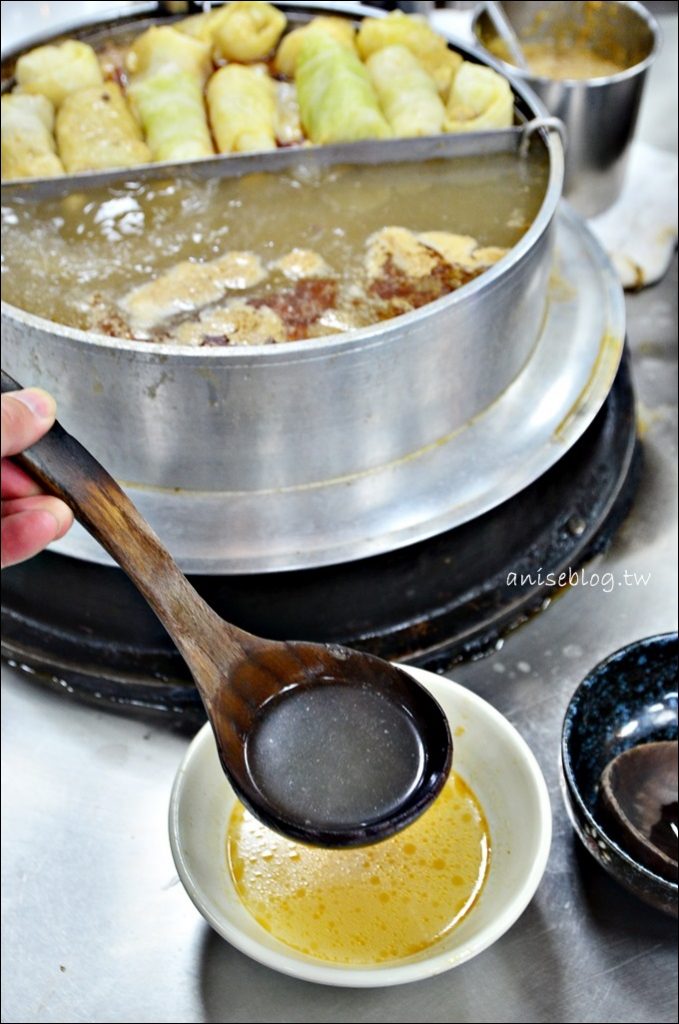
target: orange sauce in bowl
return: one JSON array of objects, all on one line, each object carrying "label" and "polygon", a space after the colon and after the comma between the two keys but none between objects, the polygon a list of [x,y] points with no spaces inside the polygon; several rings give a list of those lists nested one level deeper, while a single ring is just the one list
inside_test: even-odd
[{"label": "orange sauce in bowl", "polygon": [[490,866],[490,834],[483,810],[469,786],[454,773],[435,802],[413,825],[380,844],[351,850],[332,850],[298,844],[268,829],[238,804],[231,815],[227,838],[228,865],[234,885],[245,907],[264,929],[294,949],[323,960],[348,965],[371,965],[399,959],[421,952],[445,936],[470,913],[481,893]]}]

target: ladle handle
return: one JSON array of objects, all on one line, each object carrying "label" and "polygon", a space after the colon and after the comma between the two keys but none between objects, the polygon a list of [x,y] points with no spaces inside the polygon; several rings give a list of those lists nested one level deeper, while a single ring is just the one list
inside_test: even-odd
[{"label": "ladle handle", "polygon": [[[79,441],[67,432],[57,421],[46,435],[25,451],[11,458],[46,490],[67,502],[78,520],[109,553],[127,574],[146,599],[175,642],[195,676],[194,668],[201,668],[203,661],[201,650],[219,644],[223,662],[228,661],[230,640],[235,657],[242,650],[240,641],[248,636],[216,615],[189,583],[155,533],[114,479]],[[2,394],[22,389],[3,369],[1,375]]]},{"label": "ladle handle", "polygon": [[485,8],[498,34],[505,43],[515,64],[524,71],[529,70],[527,61],[519,40],[500,3],[496,0],[486,0]]}]

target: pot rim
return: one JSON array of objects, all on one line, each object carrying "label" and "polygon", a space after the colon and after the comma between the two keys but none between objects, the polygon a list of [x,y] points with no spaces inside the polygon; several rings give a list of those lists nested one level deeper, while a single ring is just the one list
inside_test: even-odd
[{"label": "pot rim", "polygon": [[[49,332],[69,341],[94,347],[135,352],[151,361],[162,361],[175,356],[187,364],[226,359],[239,363],[250,363],[253,357],[271,363],[315,358],[384,343],[403,327],[416,326],[441,311],[472,299],[482,289],[491,289],[496,281],[507,274],[526,257],[548,228],[556,211],[562,193],[564,173],[564,151],[558,133],[542,129],[539,135],[548,152],[549,172],[546,190],[538,214],[526,232],[504,257],[488,270],[450,294],[391,320],[329,336],[277,344],[194,348],[187,346],[116,338],[67,326],[26,311],[3,300],[0,305],[2,317],[18,322],[30,329]],[[526,82],[518,82],[509,75],[512,89],[534,117],[548,117],[544,104]],[[339,3],[332,6],[333,12],[360,17],[385,16],[386,12],[358,3]],[[500,63],[474,49],[455,42],[455,47],[466,58],[486,63],[508,77]],[[110,9],[94,18],[67,26],[44,38],[53,39],[70,31],[110,20]],[[302,4],[280,3],[282,8],[328,10],[328,3],[311,3]],[[156,3],[147,3],[131,12],[139,19],[139,14],[157,9]],[[26,42],[1,56],[4,62],[26,49]]]}]

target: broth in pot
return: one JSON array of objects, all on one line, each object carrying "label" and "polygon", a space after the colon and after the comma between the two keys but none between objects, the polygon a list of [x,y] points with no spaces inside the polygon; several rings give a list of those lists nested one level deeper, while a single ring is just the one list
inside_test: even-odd
[{"label": "broth in pot", "polygon": [[115,337],[185,345],[276,343],[335,334],[394,317],[443,296],[489,268],[520,239],[535,218],[544,197],[548,169],[543,147],[534,147],[526,158],[503,154],[381,166],[342,166],[319,170],[300,165],[294,173],[264,174],[200,183],[188,181],[135,183],[56,200],[37,202],[16,200],[3,206],[3,295],[10,304],[64,325]]}]

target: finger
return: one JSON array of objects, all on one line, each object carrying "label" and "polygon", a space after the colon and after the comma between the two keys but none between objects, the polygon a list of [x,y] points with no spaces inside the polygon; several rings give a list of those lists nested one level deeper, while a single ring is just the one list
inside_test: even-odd
[{"label": "finger", "polygon": [[63,535],[72,524],[73,520],[73,513],[66,503],[55,497],[43,494],[23,497],[2,501],[2,518],[25,511],[45,511],[50,513],[57,521],[59,528],[59,536]]},{"label": "finger", "polygon": [[34,481],[19,467],[9,459],[2,459],[1,492],[3,499],[19,498],[42,493],[40,486]]},{"label": "finger", "polygon": [[72,523],[73,517],[70,509],[58,499],[48,496],[41,495],[2,502],[2,567],[11,565],[31,557],[39,552],[48,544],[64,535]]},{"label": "finger", "polygon": [[48,431],[54,422],[56,414],[56,404],[51,395],[39,388],[31,388],[13,392],[2,395],[1,401],[2,433],[1,456],[17,454],[34,443]]}]

